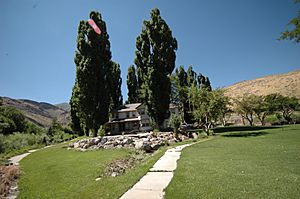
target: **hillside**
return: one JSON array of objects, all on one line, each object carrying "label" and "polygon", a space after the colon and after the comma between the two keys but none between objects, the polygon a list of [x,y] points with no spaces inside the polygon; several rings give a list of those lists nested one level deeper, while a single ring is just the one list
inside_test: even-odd
[{"label": "hillside", "polygon": [[54,118],[56,118],[59,123],[64,124],[68,124],[70,120],[70,117],[69,112],[51,104],[43,102],[38,102],[30,100],[22,99],[14,99],[6,97],[0,97],[3,101],[3,105],[6,106],[11,106],[16,108],[22,111],[28,120],[40,126],[45,127],[49,127],[51,124]]},{"label": "hillside", "polygon": [[64,102],[66,103],[55,104],[56,107],[60,107],[59,108],[68,112],[70,112],[71,108],[69,104],[69,103]]},{"label": "hillside", "polygon": [[237,83],[228,87],[225,87],[225,94],[230,97],[235,98],[242,96],[247,93],[247,94],[266,95],[273,93],[277,93],[281,94],[285,96],[293,96],[299,99],[300,99],[300,70],[296,70],[288,73],[273,75],[263,77],[252,80],[249,80]]}]

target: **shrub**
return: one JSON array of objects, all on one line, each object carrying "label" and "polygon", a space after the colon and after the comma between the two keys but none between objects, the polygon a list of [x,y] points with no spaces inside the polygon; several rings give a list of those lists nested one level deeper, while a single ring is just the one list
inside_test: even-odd
[{"label": "shrub", "polygon": [[297,114],[295,113],[291,115],[292,123],[297,124],[299,124],[300,122],[300,114]]},{"label": "shrub", "polygon": [[98,135],[102,137],[105,136],[105,128],[101,125],[98,131]]},{"label": "shrub", "polygon": [[16,150],[19,150],[26,147],[30,146],[43,144],[44,138],[45,140],[45,136],[44,134],[38,135],[31,134],[27,134],[16,132],[16,133],[6,136],[1,135],[0,138],[1,147],[0,148],[1,153],[4,153]]},{"label": "shrub", "polygon": [[45,133],[45,130],[40,127],[39,127],[36,125],[30,122],[27,122],[26,125],[24,133],[29,134],[41,134]]}]

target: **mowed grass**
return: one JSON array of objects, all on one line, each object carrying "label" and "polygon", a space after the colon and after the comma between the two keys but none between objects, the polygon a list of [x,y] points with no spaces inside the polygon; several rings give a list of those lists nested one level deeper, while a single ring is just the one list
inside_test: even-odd
[{"label": "mowed grass", "polygon": [[197,144],[187,148],[183,152],[179,161],[174,177],[166,190],[166,199],[181,199],[186,198],[190,199],[209,198],[300,198],[300,125],[294,125],[281,128],[235,132],[224,133],[209,141]]},{"label": "mowed grass", "polygon": [[67,150],[61,145],[41,150],[33,153],[25,158],[21,162],[21,177],[19,183],[20,194],[18,198],[30,198],[39,199],[56,198],[54,199],[82,198],[87,199],[92,198],[117,199],[140,179],[159,158],[166,149],[163,149],[157,152],[152,156],[147,158],[140,164],[129,170],[126,174],[115,177],[104,177],[99,181],[95,181],[96,178],[104,173],[105,168],[107,164],[115,159],[128,157],[133,152],[127,149],[109,150],[103,150],[80,152],[81,151]]}]

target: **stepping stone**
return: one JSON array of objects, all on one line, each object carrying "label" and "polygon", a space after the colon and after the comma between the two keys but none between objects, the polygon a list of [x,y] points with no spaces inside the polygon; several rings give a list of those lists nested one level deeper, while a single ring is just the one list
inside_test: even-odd
[{"label": "stepping stone", "polygon": [[186,147],[192,144],[186,144],[181,146],[180,146],[167,150],[163,156],[156,162],[147,174],[143,177],[130,189],[119,199],[164,199],[164,190],[168,185],[173,177],[173,173],[177,166],[177,160],[180,158],[181,150]]},{"label": "stepping stone", "polygon": [[162,199],[164,194],[163,195],[163,190],[167,187],[171,180],[173,176],[173,172],[148,172],[144,177],[140,179],[140,181],[136,184],[119,199],[142,199],[140,198],[147,199]]},{"label": "stepping stone", "polygon": [[177,161],[180,157],[180,152],[167,152],[152,166],[154,167],[149,170],[152,171],[164,171],[171,172],[175,170],[177,166]]}]

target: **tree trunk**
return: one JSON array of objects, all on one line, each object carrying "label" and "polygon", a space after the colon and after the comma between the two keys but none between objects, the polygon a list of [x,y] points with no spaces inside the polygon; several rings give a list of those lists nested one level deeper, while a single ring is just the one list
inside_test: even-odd
[{"label": "tree trunk", "polygon": [[95,128],[92,130],[93,136],[93,137],[97,137],[97,130],[99,129]]},{"label": "tree trunk", "polygon": [[224,116],[222,119],[222,124],[224,128],[226,125],[226,120]]},{"label": "tree trunk", "polygon": [[242,122],[245,127],[245,119],[242,115]]},{"label": "tree trunk", "polygon": [[86,127],[84,131],[85,135],[88,136],[89,136],[89,129]]}]

